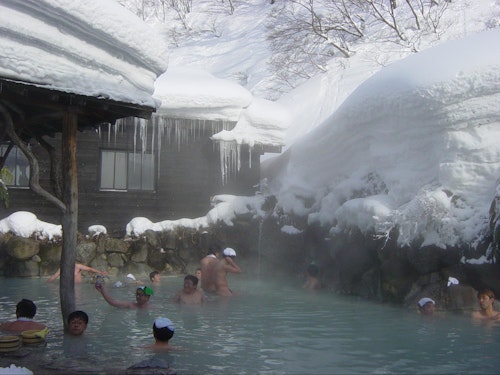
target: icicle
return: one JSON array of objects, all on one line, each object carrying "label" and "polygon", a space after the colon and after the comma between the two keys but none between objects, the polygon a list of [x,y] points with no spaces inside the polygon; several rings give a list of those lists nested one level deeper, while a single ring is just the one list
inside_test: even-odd
[{"label": "icicle", "polygon": [[138,125],[136,120],[134,120],[134,128],[133,145],[133,157],[134,171],[135,169],[135,164],[136,146],[137,128]]},{"label": "icicle", "polygon": [[236,171],[239,172],[241,168],[241,157],[240,159],[241,151],[241,145],[239,144],[237,144],[236,149],[236,164],[237,168]]},{"label": "icicle", "polygon": [[252,153],[253,147],[249,145],[249,167],[251,170],[252,166]]},{"label": "icicle", "polygon": [[110,143],[111,127],[111,123],[108,123],[108,146]]},{"label": "icicle", "polygon": [[156,125],[153,119],[153,117],[151,117],[149,121],[148,119],[148,123],[151,124],[151,152],[154,156],[155,152],[155,139],[156,131],[155,133],[156,127]]},{"label": "icicle", "polygon": [[155,115],[155,119],[157,122],[157,133],[158,131],[157,138],[158,159],[157,166],[157,178],[159,181],[160,175],[161,154],[162,148],[162,142],[164,131],[164,122],[163,122],[161,117],[156,117]]},{"label": "icicle", "polygon": [[217,143],[219,143],[220,164],[220,168],[222,180],[222,184],[225,185],[226,183],[226,172],[227,168],[226,167],[226,163],[225,146],[223,141]]},{"label": "icicle", "polygon": [[148,137],[147,125],[146,121],[144,119],[140,119],[140,130],[141,142],[142,154],[144,154],[147,150],[147,135]]}]

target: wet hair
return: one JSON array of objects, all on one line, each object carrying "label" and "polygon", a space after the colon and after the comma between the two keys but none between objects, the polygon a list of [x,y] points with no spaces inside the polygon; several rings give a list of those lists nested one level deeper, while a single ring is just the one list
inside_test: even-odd
[{"label": "wet hair", "polygon": [[219,245],[213,245],[209,247],[208,252],[209,256],[211,254],[215,255],[217,253],[221,253],[222,249]]},{"label": "wet hair", "polygon": [[187,280],[191,280],[194,286],[197,286],[198,282],[198,278],[196,276],[192,275],[186,275],[184,279],[185,281]]},{"label": "wet hair", "polygon": [[16,306],[16,315],[19,317],[32,318],[36,315],[37,309],[37,308],[34,302],[30,300],[26,299],[22,299]]},{"label": "wet hair", "polygon": [[89,319],[88,314],[83,311],[80,310],[74,311],[68,315],[67,321],[69,325],[74,319],[80,319],[84,321],[86,325],[87,324],[88,324]]},{"label": "wet hair", "polygon": [[314,277],[317,277],[319,273],[319,268],[314,264],[310,264],[307,268],[307,274]]},{"label": "wet hair", "polygon": [[483,295],[485,295],[489,297],[490,298],[495,299],[495,295],[493,291],[490,289],[480,289],[477,294],[477,298],[479,298]]},{"label": "wet hair", "polygon": [[173,337],[174,333],[175,332],[171,330],[167,327],[159,328],[156,327],[155,322],[153,325],[153,331],[154,337],[158,340],[163,342],[167,342]]},{"label": "wet hair", "polygon": [[160,274],[160,272],[158,271],[152,271],[149,275],[150,280],[153,281],[153,279],[155,276]]}]

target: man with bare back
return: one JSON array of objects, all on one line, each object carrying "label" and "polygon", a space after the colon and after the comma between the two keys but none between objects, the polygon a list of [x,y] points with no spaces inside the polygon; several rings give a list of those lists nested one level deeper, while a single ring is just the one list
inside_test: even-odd
[{"label": "man with bare back", "polygon": [[[82,283],[83,281],[82,271],[85,271],[97,274],[103,276],[107,275],[107,271],[101,271],[91,267],[85,265],[83,264],[77,263],[75,264],[74,273],[74,282],[77,283]],[[57,272],[50,276],[47,280],[47,282],[51,282],[53,281],[60,276],[60,269],[58,269]]]},{"label": "man with bare back", "polygon": [[215,281],[215,267],[221,254],[221,250],[219,246],[215,245],[209,248],[209,254],[201,260],[201,287],[203,291],[208,292],[216,292]]},{"label": "man with bare back", "polygon": [[216,293],[221,296],[229,297],[234,295],[235,293],[229,289],[227,281],[227,273],[241,273],[241,269],[234,261],[236,254],[235,250],[231,248],[225,248],[222,257],[215,266],[215,283]]}]

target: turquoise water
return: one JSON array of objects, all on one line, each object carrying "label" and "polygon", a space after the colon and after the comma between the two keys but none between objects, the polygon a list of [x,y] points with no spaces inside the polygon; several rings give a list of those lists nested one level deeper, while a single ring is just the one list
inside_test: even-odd
[{"label": "turquoise water", "polygon": [[[472,322],[468,316],[447,314],[429,319],[403,308],[367,302],[355,297],[338,296],[325,290],[315,295],[301,290],[299,280],[251,280],[242,275],[229,275],[231,289],[241,291],[243,295],[227,300],[213,297],[203,307],[183,306],[170,302],[173,296],[182,286],[183,277],[164,277],[151,300],[149,310],[124,310],[109,306],[91,284],[76,285],[77,307],[89,313],[90,321],[85,337],[71,340],[63,337],[59,306],[58,283],[48,284],[42,279],[1,279],[3,292],[0,301],[0,321],[13,320],[16,303],[22,298],[34,299],[38,307],[37,320],[47,322],[52,329],[43,352],[41,364],[47,368],[64,369],[69,373],[73,371],[119,371],[146,359],[159,358],[167,362],[180,374],[457,374],[500,374],[500,325],[485,325]],[[184,347],[184,351],[155,354],[141,346],[153,343],[151,323],[157,316],[166,316],[176,324],[176,332],[170,344]],[[110,282],[106,286],[116,299],[134,300],[134,287],[114,288]]]}]

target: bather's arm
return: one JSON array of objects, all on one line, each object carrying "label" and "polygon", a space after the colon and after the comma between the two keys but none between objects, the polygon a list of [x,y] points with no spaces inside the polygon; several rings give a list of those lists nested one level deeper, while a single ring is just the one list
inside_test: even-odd
[{"label": "bather's arm", "polygon": [[96,284],[95,287],[102,295],[104,298],[110,305],[121,308],[135,308],[136,306],[134,303],[126,301],[119,301],[112,298],[104,288],[102,284]]},{"label": "bather's arm", "polygon": [[107,273],[106,271],[102,271],[85,265],[78,263],[74,266],[79,270],[82,270],[99,274],[105,276],[103,275],[107,275]]},{"label": "bather's arm", "polygon": [[227,264],[224,267],[227,272],[236,273],[240,273],[242,272],[239,266],[235,263],[231,257],[226,257]]},{"label": "bather's arm", "polygon": [[47,282],[51,282],[55,280],[56,278],[60,276],[60,269],[58,269],[57,272],[50,276],[47,280]]}]

